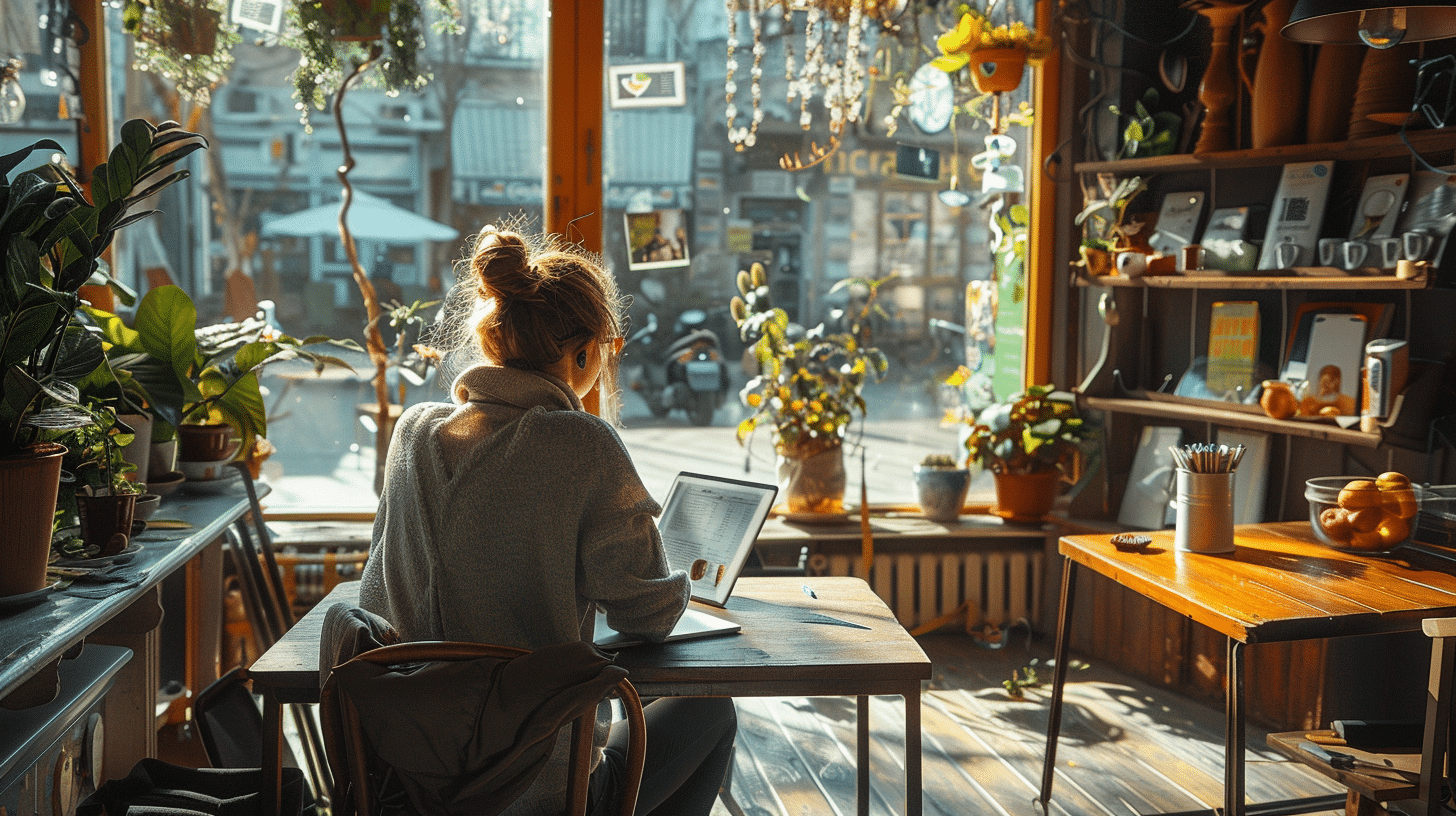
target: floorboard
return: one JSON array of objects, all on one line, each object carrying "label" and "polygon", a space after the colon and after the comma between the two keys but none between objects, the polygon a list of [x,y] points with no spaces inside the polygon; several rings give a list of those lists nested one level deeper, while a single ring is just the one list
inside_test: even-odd
[{"label": "floorboard", "polygon": [[[1124,816],[1222,806],[1223,711],[1131,678],[1107,667],[1078,662],[1069,673],[1051,814],[1055,816]],[[1009,695],[1001,683],[1029,665],[1050,680],[1049,643],[1017,640],[996,651],[980,646],[962,633],[928,635],[919,639],[936,667],[922,699],[924,811],[928,816],[1030,816],[1041,812],[1035,801],[1040,785],[1049,699],[1047,686],[1028,688],[1020,700]],[[723,809],[734,816],[855,815],[856,707],[853,698],[768,698],[739,700],[739,736],[730,798]],[[903,703],[898,697],[877,697],[870,700],[871,815],[894,816],[905,813]],[[1248,800],[1258,802],[1343,792],[1330,781],[1267,750],[1262,730],[1249,726],[1246,772]]]}]

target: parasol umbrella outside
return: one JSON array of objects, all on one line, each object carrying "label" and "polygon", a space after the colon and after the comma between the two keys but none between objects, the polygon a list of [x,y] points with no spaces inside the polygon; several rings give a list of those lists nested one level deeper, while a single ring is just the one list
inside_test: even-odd
[{"label": "parasol umbrella outside", "polygon": [[[356,190],[348,214],[348,225],[356,240],[373,240],[394,243],[406,243],[418,241],[448,241],[458,239],[459,233],[454,228],[399,207],[380,197]],[[338,235],[339,202],[336,201],[272,219],[263,225],[261,231],[264,236],[326,237]]]}]

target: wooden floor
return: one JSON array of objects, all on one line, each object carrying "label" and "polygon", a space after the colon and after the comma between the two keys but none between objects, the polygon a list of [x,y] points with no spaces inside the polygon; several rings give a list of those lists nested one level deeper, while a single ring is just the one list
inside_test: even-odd
[{"label": "wooden floor", "polygon": [[[1094,816],[1197,810],[1222,805],[1223,712],[1092,664],[1069,674],[1051,814]],[[976,645],[968,635],[957,633],[926,636],[920,640],[935,665],[935,675],[923,697],[924,811],[927,816],[977,814],[1041,814],[1034,800],[1040,784],[1049,696],[1047,687],[1029,689],[1022,701],[1011,698],[1001,683],[1035,659],[1049,681],[1050,643],[1028,643],[1019,637],[998,651]],[[855,814],[855,702],[845,698],[765,698],[738,700],[739,730],[730,801],[714,810],[739,816],[798,816]],[[898,697],[871,699],[872,814],[904,814],[903,707]],[[1313,772],[1279,758],[1264,746],[1264,731],[1248,728],[1247,793],[1251,803],[1344,792]]]}]

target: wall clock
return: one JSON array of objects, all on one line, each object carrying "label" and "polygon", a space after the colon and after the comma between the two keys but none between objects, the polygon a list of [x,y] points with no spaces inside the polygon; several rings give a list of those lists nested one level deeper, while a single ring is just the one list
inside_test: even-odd
[{"label": "wall clock", "polygon": [[943,131],[950,123],[954,106],[954,96],[949,77],[946,72],[927,62],[916,70],[909,83],[910,91],[909,119],[924,134],[931,135]]}]

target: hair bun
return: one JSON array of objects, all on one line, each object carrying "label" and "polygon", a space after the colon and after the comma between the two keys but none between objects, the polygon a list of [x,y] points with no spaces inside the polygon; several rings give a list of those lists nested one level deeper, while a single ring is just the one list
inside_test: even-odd
[{"label": "hair bun", "polygon": [[541,277],[529,262],[529,250],[524,238],[514,231],[502,230],[489,226],[481,232],[472,261],[472,267],[479,280],[480,295],[484,298],[494,296],[503,302],[539,300]]}]

